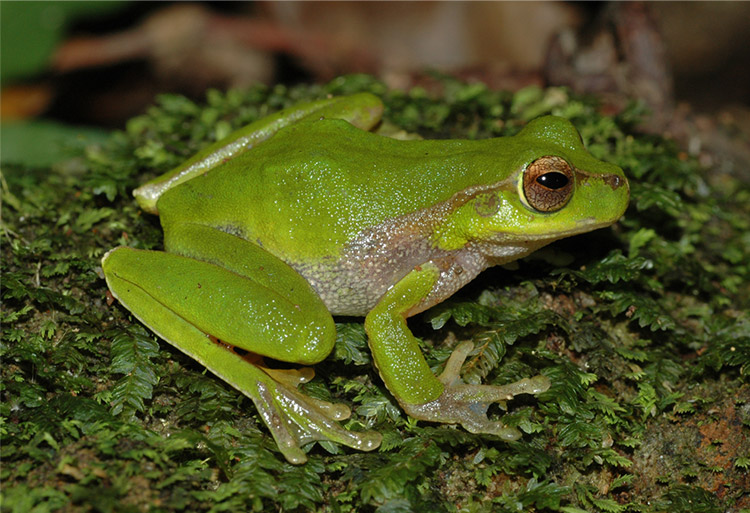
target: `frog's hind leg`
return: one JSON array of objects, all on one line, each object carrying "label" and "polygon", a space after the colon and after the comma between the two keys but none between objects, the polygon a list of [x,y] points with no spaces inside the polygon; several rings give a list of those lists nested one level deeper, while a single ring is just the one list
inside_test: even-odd
[{"label": "frog's hind leg", "polygon": [[[343,405],[335,405],[307,397],[296,388],[298,384],[310,379],[311,374],[267,369],[256,355],[264,355],[291,362],[314,363],[328,355],[335,339],[335,326],[324,305],[300,276],[275,276],[282,292],[273,290],[265,284],[274,276],[254,280],[230,267],[237,262],[233,249],[236,244],[253,246],[263,254],[262,262],[245,263],[249,266],[266,266],[274,274],[283,271],[286,264],[270,261],[274,258],[256,246],[230,235],[215,231],[202,234],[204,241],[227,258],[229,269],[208,262],[170,253],[119,248],[107,253],[102,264],[110,290],[135,316],[160,336],[205,366],[214,373],[252,399],[287,460],[293,463],[303,463],[307,459],[300,446],[315,440],[330,440],[362,450],[372,450],[380,444],[381,436],[374,432],[349,432],[336,422],[349,416],[349,409]],[[242,355],[213,338],[250,352]],[[253,259],[260,256],[244,248]]]}]

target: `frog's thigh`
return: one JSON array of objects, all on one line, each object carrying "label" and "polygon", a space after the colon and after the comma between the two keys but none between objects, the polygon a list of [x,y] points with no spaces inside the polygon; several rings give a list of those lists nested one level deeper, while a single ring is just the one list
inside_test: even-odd
[{"label": "frog's thigh", "polygon": [[[293,270],[256,246],[234,236],[215,231],[209,237],[205,232],[201,242],[207,246],[205,258],[212,261],[210,251],[218,252],[227,263],[227,267],[185,256],[170,253],[119,248],[109,253],[102,265],[113,294],[129,309],[160,335],[165,329],[164,324],[170,323],[175,316],[206,334],[211,335],[232,346],[283,361],[310,364],[320,361],[330,353],[335,340],[335,328],[332,317],[307,282]],[[151,310],[164,310],[174,315],[157,316],[149,322],[144,318],[152,315]],[[256,279],[249,274],[254,269],[266,269]],[[181,348],[181,340],[164,337]],[[236,245],[244,246],[245,252],[239,251]]]},{"label": "frog's thigh", "polygon": [[[308,398],[296,389],[296,385],[310,378],[309,374],[294,375],[263,368],[212,340],[206,333],[216,333],[226,341],[254,352],[292,361],[307,363],[319,360],[329,353],[336,334],[330,315],[317,297],[309,298],[305,288],[286,296],[240,274],[209,263],[174,254],[119,248],[105,255],[102,265],[111,291],[140,320],[159,335],[252,399],[285,457],[292,463],[304,463],[306,457],[300,446],[315,440],[329,440],[362,450],[372,450],[380,444],[381,436],[374,432],[349,432],[337,423],[351,413],[346,406]],[[302,295],[300,303],[292,303],[289,298]],[[279,282],[291,284],[295,278],[286,277]],[[278,272],[285,267],[271,264]],[[320,316],[320,307],[326,312]]]},{"label": "frog's thigh", "polygon": [[112,269],[115,265],[131,264],[136,260],[155,252],[140,251],[120,247],[108,253],[103,262],[103,266],[109,288],[122,304],[127,308],[141,321],[161,337],[206,367],[220,377],[249,396],[254,398],[254,383],[268,380],[259,368],[210,338],[207,334],[161,303],[139,285],[121,277],[121,271]]}]

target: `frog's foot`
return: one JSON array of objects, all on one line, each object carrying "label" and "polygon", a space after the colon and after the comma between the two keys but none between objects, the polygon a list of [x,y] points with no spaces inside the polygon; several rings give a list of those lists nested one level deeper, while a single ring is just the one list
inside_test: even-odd
[{"label": "frog's foot", "polygon": [[464,342],[457,347],[450,357],[443,372],[438,378],[445,387],[443,393],[435,400],[419,405],[401,404],[405,411],[414,418],[436,422],[461,424],[464,428],[473,433],[486,433],[496,435],[507,441],[517,440],[521,435],[519,431],[500,422],[487,419],[487,411],[490,405],[497,402],[503,407],[507,401],[520,394],[536,394],[546,391],[550,385],[548,378],[542,375],[524,379],[504,386],[482,385],[472,385],[464,383],[460,377],[460,369],[473,347],[472,342]]},{"label": "frog's foot", "polygon": [[369,451],[379,447],[383,436],[374,431],[354,432],[345,429],[337,423],[350,417],[350,410],[346,405],[336,404],[306,396],[297,389],[298,384],[311,380],[315,373],[310,367],[297,370],[269,369],[256,362],[248,362],[265,375],[250,386],[250,390],[242,389],[253,401],[284,456],[290,463],[301,464],[307,461],[307,457],[301,446],[313,441],[327,440],[343,444],[359,450]]}]

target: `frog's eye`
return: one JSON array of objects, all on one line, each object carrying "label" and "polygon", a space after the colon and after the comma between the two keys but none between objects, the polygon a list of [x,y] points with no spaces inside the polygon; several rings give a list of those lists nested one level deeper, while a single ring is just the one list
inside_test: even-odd
[{"label": "frog's eye", "polygon": [[573,169],[564,159],[554,156],[543,156],[534,161],[525,169],[523,179],[523,192],[529,207],[541,212],[554,212],[565,206],[572,195],[574,183]]}]

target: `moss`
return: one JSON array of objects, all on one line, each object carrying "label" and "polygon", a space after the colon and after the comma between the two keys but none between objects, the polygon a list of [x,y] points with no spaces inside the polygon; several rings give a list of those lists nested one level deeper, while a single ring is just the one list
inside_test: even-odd
[{"label": "moss", "polygon": [[[98,145],[89,145],[76,159],[45,170],[6,165],[3,169],[2,322],[2,511],[215,511],[236,510],[411,511],[720,511],[748,508],[747,457],[750,453],[747,384],[750,361],[750,237],[750,188],[718,170],[705,170],[668,140],[634,131],[641,110],[636,104],[613,118],[601,115],[592,99],[573,97],[566,90],[530,88],[514,94],[444,79],[441,94],[392,91],[370,77],[353,75],[319,86],[252,88],[246,91],[208,92],[204,106],[176,96],[163,96],[153,108]],[[309,393],[352,403],[355,415],[350,424],[371,426],[385,434],[381,451],[363,454],[326,444],[311,447],[309,464],[292,468],[280,456],[249,401],[147,331],[110,299],[96,268],[104,251],[119,244],[158,249],[162,241],[157,219],[139,213],[128,191],[139,183],[170,168],[206,144],[269,112],[310,98],[369,90],[385,98],[387,123],[430,137],[488,137],[515,133],[532,117],[549,113],[571,117],[593,155],[623,166],[631,181],[633,199],[625,218],[612,228],[560,242],[509,269],[493,269],[446,302],[411,321],[432,366],[438,369],[458,340],[474,339],[480,348],[469,362],[466,379],[500,384],[541,371],[553,381],[549,393],[514,401],[506,418],[526,434],[520,441],[508,444],[448,426],[421,424],[403,416],[373,370],[359,320],[341,320],[335,353],[319,366]]]}]

